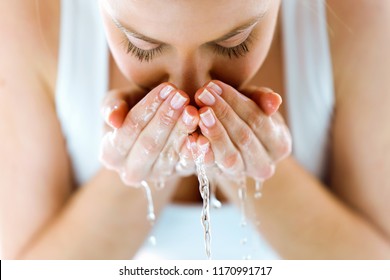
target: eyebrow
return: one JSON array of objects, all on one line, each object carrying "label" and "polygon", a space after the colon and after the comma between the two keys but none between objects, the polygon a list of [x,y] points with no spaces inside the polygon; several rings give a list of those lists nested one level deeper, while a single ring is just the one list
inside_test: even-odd
[{"label": "eyebrow", "polygon": [[[233,29],[226,34],[219,38],[207,43],[218,43],[226,40],[244,31],[250,27],[256,24],[266,15],[267,11],[265,11],[252,19],[248,22]],[[129,35],[138,39],[148,42],[152,44],[158,44],[162,45],[163,44],[165,45],[166,43],[160,41],[146,36],[142,34],[135,31],[128,27],[126,27],[115,18],[116,17],[111,16],[111,18],[114,23],[117,27],[119,29],[127,35]]]}]

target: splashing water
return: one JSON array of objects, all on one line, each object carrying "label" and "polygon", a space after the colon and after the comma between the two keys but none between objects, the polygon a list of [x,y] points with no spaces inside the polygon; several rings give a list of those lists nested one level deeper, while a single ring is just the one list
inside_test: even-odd
[{"label": "splashing water", "polygon": [[218,200],[216,196],[216,192],[217,186],[215,182],[215,178],[212,178],[210,181],[210,192],[211,190],[210,197],[210,203],[211,205],[214,209],[218,209],[222,207],[222,203]]},{"label": "splashing water", "polygon": [[[248,240],[248,236],[247,238],[248,232],[247,222],[246,209],[247,190],[246,181],[246,177],[243,173],[238,179],[238,196],[240,204],[241,216],[241,218],[240,225],[243,231],[243,236],[241,240],[240,239],[240,244],[243,246],[247,246]],[[243,256],[243,259],[248,259],[248,255],[244,255],[246,256]]]},{"label": "splashing water", "polygon": [[241,227],[245,227],[247,224],[246,212],[245,205],[247,192],[246,185],[246,179],[244,175],[241,175],[238,181],[239,186],[238,191],[238,196],[240,201],[241,217]]},{"label": "splashing water", "polygon": [[262,193],[263,181],[261,180],[255,180],[255,192],[254,196],[257,200],[258,199],[262,197]]},{"label": "splashing water", "polygon": [[156,237],[153,235],[152,234],[149,238],[149,242],[152,246],[156,246],[157,242]]},{"label": "splashing water", "polygon": [[206,174],[204,161],[205,153],[202,149],[198,149],[195,143],[191,143],[190,148],[194,159],[199,183],[199,189],[201,196],[203,200],[203,205],[201,215],[201,221],[204,231],[204,235],[206,254],[209,260],[211,257],[211,242],[210,219],[210,186],[208,178]]},{"label": "splashing water", "polygon": [[141,184],[143,186],[147,200],[148,205],[147,208],[147,219],[153,226],[155,219],[154,207],[151,192],[149,184],[145,181],[142,181]]}]

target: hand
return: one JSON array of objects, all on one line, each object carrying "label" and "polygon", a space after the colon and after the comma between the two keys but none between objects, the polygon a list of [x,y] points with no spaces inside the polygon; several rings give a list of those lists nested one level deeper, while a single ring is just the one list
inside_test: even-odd
[{"label": "hand", "polygon": [[[179,169],[189,172],[185,168],[193,168],[184,160],[179,161],[179,155],[189,154],[186,143],[187,135],[195,131],[198,125],[199,117],[197,109],[192,106],[188,106],[189,98],[187,94],[177,89],[172,84],[163,83],[146,94],[139,90],[124,91],[120,90],[111,91],[107,96],[103,104],[102,111],[108,126],[102,141],[100,160],[108,168],[119,172],[124,183],[131,186],[139,186],[143,180],[160,180],[175,173]],[[196,137],[196,141],[203,142],[202,137]],[[144,96],[142,100],[138,102],[140,96]]]},{"label": "hand", "polygon": [[245,91],[246,96],[242,94],[232,87],[219,81],[213,81],[196,92],[195,99],[196,103],[201,107],[199,111],[200,117],[199,126],[203,135],[209,140],[211,148],[209,152],[213,154],[216,164],[223,173],[232,177],[243,174],[252,177],[257,180],[265,180],[273,175],[276,163],[290,154],[291,150],[291,137],[281,115],[276,112],[281,102],[280,96],[268,89],[263,88],[257,89],[252,89]]}]

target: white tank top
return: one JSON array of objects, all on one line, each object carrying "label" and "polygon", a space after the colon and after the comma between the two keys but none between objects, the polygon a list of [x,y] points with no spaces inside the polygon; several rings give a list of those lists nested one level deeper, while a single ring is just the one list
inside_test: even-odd
[{"label": "white tank top", "polygon": [[[103,122],[100,113],[100,104],[108,88],[109,66],[109,52],[102,25],[102,21],[96,0],[61,0],[61,19],[59,63],[56,93],[56,108],[66,142],[76,181],[80,185],[89,180],[101,167],[98,158]],[[334,101],[333,80],[327,30],[325,0],[282,0],[282,28],[287,109],[293,140],[293,154],[303,167],[320,179],[324,178],[330,124],[332,117]],[[205,255],[200,222],[200,206],[168,205],[163,211],[151,234],[156,238],[157,245],[147,241],[135,258],[204,259]],[[211,212],[212,240],[212,259],[238,259],[249,256],[258,259],[274,259],[279,257],[251,227],[240,228],[240,212],[233,205],[226,205],[219,209]],[[248,238],[248,243],[244,245],[240,244],[243,238]]]}]

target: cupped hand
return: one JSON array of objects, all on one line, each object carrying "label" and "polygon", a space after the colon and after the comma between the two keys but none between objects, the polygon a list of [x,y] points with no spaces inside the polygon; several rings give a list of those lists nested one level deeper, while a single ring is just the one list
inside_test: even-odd
[{"label": "cupped hand", "polygon": [[220,81],[212,81],[198,90],[195,96],[196,103],[201,107],[199,111],[200,117],[199,125],[202,134],[209,140],[210,148],[216,164],[223,174],[236,178],[240,175],[244,174],[258,180],[265,180],[273,175],[276,163],[291,154],[291,135],[281,115],[277,111],[281,102],[281,97],[270,89],[264,88],[253,88],[240,92],[234,88]]},{"label": "cupped hand", "polygon": [[[137,90],[116,90],[109,92],[102,106],[102,110],[107,126],[105,134],[102,140],[100,160],[107,168],[118,171],[124,183],[130,186],[139,186],[143,180],[161,180],[177,172],[189,173],[193,171],[192,160],[184,158],[190,153],[188,149],[188,134],[194,132],[198,126],[199,119],[198,110],[194,107],[188,105],[189,101],[188,95],[171,84],[163,83],[147,93]],[[192,141],[205,142],[199,135],[195,135]],[[144,96],[138,103],[139,96]]]}]

